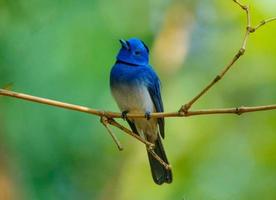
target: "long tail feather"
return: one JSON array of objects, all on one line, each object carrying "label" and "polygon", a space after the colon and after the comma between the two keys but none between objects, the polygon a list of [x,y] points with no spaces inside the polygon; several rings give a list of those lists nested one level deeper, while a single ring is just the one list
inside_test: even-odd
[{"label": "long tail feather", "polygon": [[[148,152],[148,156],[150,164],[152,176],[155,183],[159,185],[163,184],[164,183],[171,183],[173,178],[172,177],[172,171],[169,169],[167,169],[158,161]],[[158,138],[155,143],[155,147],[154,151],[162,160],[168,164],[169,164],[164,150],[160,136],[158,136]]]}]

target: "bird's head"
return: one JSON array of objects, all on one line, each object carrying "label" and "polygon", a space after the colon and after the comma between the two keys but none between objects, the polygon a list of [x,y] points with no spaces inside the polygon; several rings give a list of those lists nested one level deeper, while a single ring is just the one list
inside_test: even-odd
[{"label": "bird's head", "polygon": [[128,40],[119,40],[122,46],[117,56],[117,60],[132,64],[137,65],[147,65],[149,61],[149,50],[147,46],[140,40],[136,38],[132,38]]}]

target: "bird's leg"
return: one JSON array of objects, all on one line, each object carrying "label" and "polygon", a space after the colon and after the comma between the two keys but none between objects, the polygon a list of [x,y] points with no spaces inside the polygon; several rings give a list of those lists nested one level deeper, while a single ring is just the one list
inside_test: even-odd
[{"label": "bird's leg", "polygon": [[129,112],[130,111],[126,110],[122,112],[121,115],[121,116],[123,120],[127,120],[127,115]]},{"label": "bird's leg", "polygon": [[148,120],[150,120],[151,116],[151,112],[147,111],[145,113],[145,118]]}]

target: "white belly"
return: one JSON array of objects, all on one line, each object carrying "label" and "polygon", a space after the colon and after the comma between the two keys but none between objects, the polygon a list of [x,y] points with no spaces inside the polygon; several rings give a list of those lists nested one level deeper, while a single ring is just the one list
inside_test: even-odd
[{"label": "white belly", "polygon": [[[113,87],[112,89],[112,93],[121,111],[127,111],[130,113],[135,113],[156,112],[155,107],[153,103],[147,88],[144,86],[134,86],[120,85],[122,86]],[[140,135],[146,135],[147,137],[150,141],[154,141],[157,137],[157,120],[155,119],[149,119],[151,120],[143,119],[136,119],[134,120],[133,120]]]},{"label": "white belly", "polygon": [[147,112],[151,112],[155,111],[153,103],[147,88],[144,86],[128,86],[123,85],[112,88],[112,93],[121,111],[137,112],[141,112],[143,113]]}]

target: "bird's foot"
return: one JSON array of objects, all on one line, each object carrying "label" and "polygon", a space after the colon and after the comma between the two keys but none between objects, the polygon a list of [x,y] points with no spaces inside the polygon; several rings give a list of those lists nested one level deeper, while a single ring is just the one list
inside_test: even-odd
[{"label": "bird's foot", "polygon": [[151,116],[151,112],[147,112],[149,111],[145,112],[145,118],[148,120],[150,120]]},{"label": "bird's foot", "polygon": [[121,116],[123,120],[127,120],[127,114],[130,112],[126,110],[127,111],[123,111],[121,114]]}]

